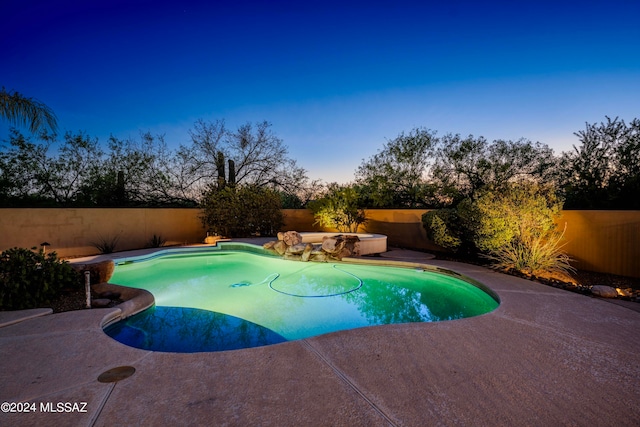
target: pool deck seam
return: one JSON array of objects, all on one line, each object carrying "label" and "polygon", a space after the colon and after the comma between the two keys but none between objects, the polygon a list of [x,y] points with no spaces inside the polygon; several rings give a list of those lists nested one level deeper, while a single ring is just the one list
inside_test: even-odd
[{"label": "pool deck seam", "polygon": [[[566,331],[559,330],[550,326],[541,325],[534,322],[503,315],[495,314],[496,317],[523,325],[540,330],[542,330],[558,335],[571,338],[576,340],[580,340],[584,342],[588,342],[595,346],[599,346],[603,348],[608,348],[608,345],[599,342],[594,340],[589,339],[589,337],[579,336]],[[635,354],[635,352],[628,352],[625,350],[619,350],[631,354]]]},{"label": "pool deck seam", "polygon": [[357,393],[358,396],[362,399],[379,415],[392,426],[396,427],[397,425],[383,410],[370,399],[366,395],[363,391],[350,380],[346,374],[339,369],[333,364],[317,349],[306,339],[300,340],[300,343],[305,347],[324,364],[330,368],[339,379]]},{"label": "pool deck seam", "polygon": [[112,382],[114,383],[109,384],[109,388],[102,399],[98,407],[94,412],[92,416],[87,424],[87,427],[91,427],[95,426],[103,411],[117,384],[117,382]]}]

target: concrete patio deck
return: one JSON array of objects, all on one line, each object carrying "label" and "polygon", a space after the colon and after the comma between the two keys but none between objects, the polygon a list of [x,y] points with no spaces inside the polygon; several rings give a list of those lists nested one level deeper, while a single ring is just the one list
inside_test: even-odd
[{"label": "concrete patio deck", "polygon": [[[113,309],[96,309],[48,315],[45,311],[24,313],[25,320],[14,323],[21,315],[0,311],[0,402],[35,403],[34,413],[0,413],[0,425],[23,426],[200,425],[281,426],[285,425],[380,426],[470,425],[475,426],[638,426],[640,411],[640,313],[603,301],[497,273],[477,266],[428,259],[426,254],[407,252],[387,253],[388,258],[424,262],[450,269],[485,283],[499,295],[502,304],[493,312],[479,317],[435,323],[397,324],[346,331],[271,346],[226,352],[183,354],[152,352],[127,347],[104,335],[99,321]],[[96,380],[101,373],[119,366],[133,366],[136,373],[118,382],[103,383]],[[60,401],[87,412],[51,412]]]}]

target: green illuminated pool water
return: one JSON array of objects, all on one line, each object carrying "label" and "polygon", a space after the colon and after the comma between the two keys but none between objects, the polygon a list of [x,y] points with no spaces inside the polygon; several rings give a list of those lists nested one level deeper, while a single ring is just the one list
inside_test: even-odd
[{"label": "green illuminated pool water", "polygon": [[[478,287],[454,276],[419,269],[340,263],[304,263],[245,252],[219,251],[208,253],[164,256],[145,261],[117,265],[110,283],[149,290],[155,298],[156,308],[136,316],[107,329],[108,334],[125,343],[138,347],[169,351],[208,351],[218,349],[216,342],[241,340],[229,346],[220,344],[220,349],[242,348],[304,338],[341,330],[376,325],[413,322],[432,322],[476,316],[492,311],[498,306],[496,299]],[[188,342],[202,340],[214,341],[211,345],[190,347],[176,341]],[[182,328],[186,332],[162,331],[162,324],[171,323],[171,329]],[[269,335],[264,340],[254,338]],[[189,322],[198,325],[190,328]]]}]

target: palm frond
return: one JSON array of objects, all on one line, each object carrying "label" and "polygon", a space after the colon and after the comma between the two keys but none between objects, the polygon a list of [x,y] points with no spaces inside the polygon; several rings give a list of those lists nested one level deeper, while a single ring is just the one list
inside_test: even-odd
[{"label": "palm frond", "polygon": [[57,119],[52,109],[43,103],[33,98],[26,97],[15,91],[7,91],[3,86],[0,90],[0,116],[15,125],[27,127],[33,133],[46,130],[47,128],[55,132],[57,129]]}]

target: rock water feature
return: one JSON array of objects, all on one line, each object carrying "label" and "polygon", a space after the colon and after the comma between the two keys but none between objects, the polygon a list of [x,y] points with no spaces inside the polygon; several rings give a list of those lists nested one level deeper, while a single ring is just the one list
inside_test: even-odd
[{"label": "rock water feature", "polygon": [[277,254],[288,260],[328,262],[326,261],[340,260],[345,257],[357,256],[360,255],[360,240],[358,236],[348,235],[323,236],[322,243],[303,243],[301,233],[294,231],[278,232],[278,240],[269,242],[262,245],[265,249]]}]

